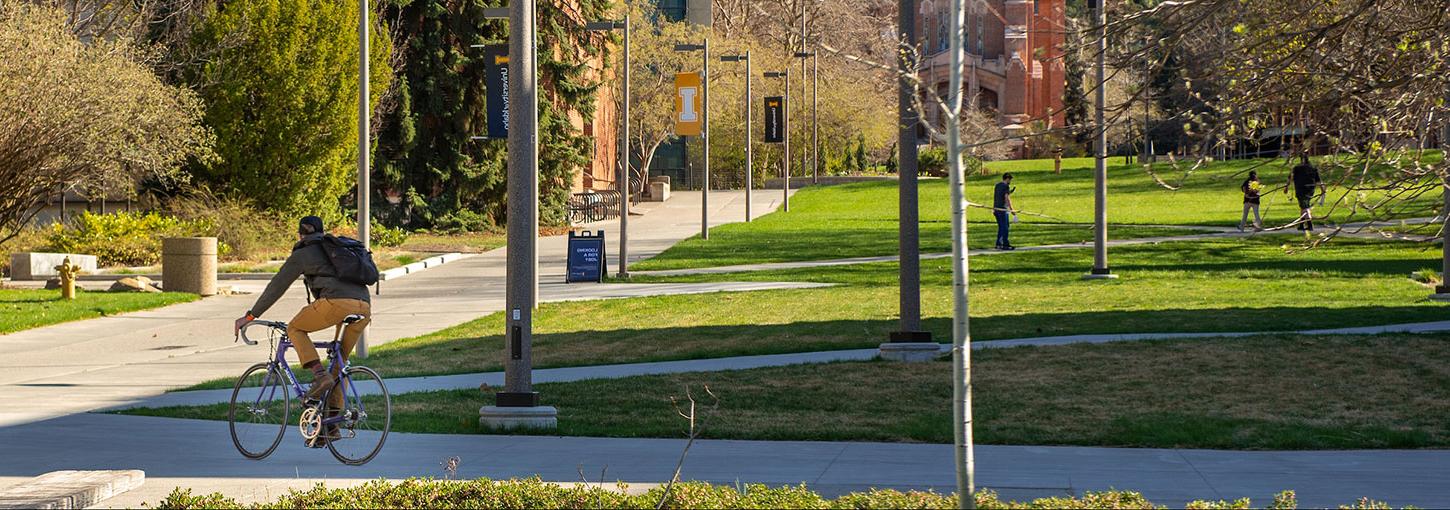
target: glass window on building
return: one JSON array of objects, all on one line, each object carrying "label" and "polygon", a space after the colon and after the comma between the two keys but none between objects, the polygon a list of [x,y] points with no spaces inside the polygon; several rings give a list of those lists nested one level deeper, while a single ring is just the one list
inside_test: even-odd
[{"label": "glass window on building", "polygon": [[665,18],[671,21],[680,21],[686,18],[687,12],[687,0],[658,0],[658,10]]}]

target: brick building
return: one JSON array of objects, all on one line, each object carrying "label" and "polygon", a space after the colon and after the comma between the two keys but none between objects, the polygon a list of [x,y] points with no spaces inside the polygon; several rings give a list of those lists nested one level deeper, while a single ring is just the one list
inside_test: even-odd
[{"label": "brick building", "polygon": [[[967,2],[964,83],[967,99],[975,98],[979,107],[996,113],[999,124],[1009,130],[1020,129],[1038,121],[1048,127],[1064,125],[1063,101],[1065,77],[1062,55],[1066,26],[1065,0],[983,0]],[[917,0],[916,42],[923,48],[923,80],[944,98],[947,94],[950,68],[949,41],[949,3],[944,0]],[[926,121],[940,122],[940,114],[929,109]]]}]

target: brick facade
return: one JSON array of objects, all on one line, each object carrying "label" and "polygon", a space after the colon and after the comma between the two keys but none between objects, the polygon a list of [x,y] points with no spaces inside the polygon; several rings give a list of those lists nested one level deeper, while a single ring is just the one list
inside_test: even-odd
[{"label": "brick facade", "polygon": [[[1065,0],[984,0],[967,2],[964,80],[966,98],[974,98],[980,106],[997,114],[999,125],[1014,130],[1038,122],[1049,127],[1064,125],[1063,98],[1066,78],[1061,53],[1066,31]],[[924,81],[944,95],[949,81],[950,57],[947,51],[949,4],[943,0],[917,0],[917,43],[922,46],[925,58],[922,64]],[[939,115],[929,110],[926,121],[939,122]]]}]

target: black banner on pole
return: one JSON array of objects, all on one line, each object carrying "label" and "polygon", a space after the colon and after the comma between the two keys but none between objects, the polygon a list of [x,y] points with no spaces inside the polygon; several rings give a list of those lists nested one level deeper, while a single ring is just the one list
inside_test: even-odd
[{"label": "black banner on pole", "polygon": [[487,137],[493,139],[505,139],[508,135],[510,109],[508,93],[509,86],[508,55],[508,45],[490,45],[484,51],[487,122]]},{"label": "black banner on pole", "polygon": [[779,96],[773,96],[764,98],[765,103],[764,118],[764,143],[780,143],[784,142],[784,136],[785,124],[784,113],[785,103],[783,97]]}]

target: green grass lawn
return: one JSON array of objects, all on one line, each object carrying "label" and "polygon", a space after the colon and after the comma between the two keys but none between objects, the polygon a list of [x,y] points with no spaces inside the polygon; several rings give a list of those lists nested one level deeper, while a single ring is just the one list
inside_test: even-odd
[{"label": "green grass lawn", "polygon": [[184,293],[78,292],[74,300],[68,301],[60,299],[60,290],[0,289],[0,334],[12,332],[59,323],[118,314],[125,312],[148,309],[197,299],[197,295]]},{"label": "green grass lawn", "polygon": [[[1277,335],[1236,339],[1162,341],[982,350],[973,354],[975,439],[982,444],[1074,445],[1188,448],[1285,449],[1422,448],[1450,446],[1450,364],[1450,341],[1442,335],[1330,336]],[[705,405],[704,387],[719,397],[719,409],[706,424],[704,437],[726,439],[950,442],[951,372],[948,361],[909,365],[878,361],[789,366],[722,372],[665,375],[535,385],[545,404],[559,408],[559,429],[546,434],[624,437],[683,437],[686,424],[674,411],[670,398],[683,399],[687,387]],[[401,432],[482,433],[475,412],[493,396],[474,389],[394,395],[393,430]],[[131,414],[224,420],[226,405],[138,410]]]},{"label": "green grass lawn", "polygon": [[[1084,281],[1079,278],[1092,265],[1091,249],[1078,249],[985,256],[972,259],[971,304],[973,337],[982,340],[1091,333],[1281,331],[1442,320],[1446,305],[1426,300],[1430,290],[1410,279],[1411,272],[1438,266],[1439,255],[1416,243],[1343,239],[1307,252],[1287,254],[1272,237],[1133,246],[1114,249],[1110,259],[1121,278],[1113,281]],[[893,262],[809,269],[666,278],[640,278],[649,282],[755,281],[804,281],[836,284],[827,288],[668,296],[542,304],[534,316],[533,361],[538,368],[875,347],[897,328],[897,267]],[[399,340],[372,348],[367,363],[387,377],[445,374],[500,370],[504,356],[503,315],[494,314],[423,336]],[[922,288],[924,326],[944,342],[950,331],[950,267],[947,258],[924,262]],[[233,382],[219,379],[193,388],[226,388]]]},{"label": "green grass lawn", "polygon": [[[710,241],[689,238],[653,258],[631,265],[634,270],[656,270],[752,263],[889,255],[897,253],[897,183],[892,181],[805,188],[793,196],[791,212],[771,214],[749,223],[736,223],[713,228]],[[1134,225],[1237,226],[1242,213],[1242,196],[1238,187],[1249,169],[1256,169],[1267,187],[1283,185],[1289,169],[1281,160],[1237,160],[1212,164],[1195,172],[1179,183],[1165,163],[1157,166],[1163,177],[1182,186],[1176,192],[1158,185],[1140,166],[1110,166],[1109,171],[1109,206],[1110,238],[1123,238],[1163,235],[1163,231],[1134,229]],[[1065,159],[1061,175],[1052,173],[1052,160],[1001,161],[987,164],[995,173],[968,177],[967,196],[973,203],[991,205],[992,188],[1006,170],[1014,173],[1014,207],[1046,217],[1021,214],[1022,224],[1016,225],[1013,240],[1018,245],[1048,244],[1092,238],[1085,226],[1093,221],[1092,158]],[[923,179],[920,185],[921,244],[923,252],[945,252],[950,250],[950,188],[943,179]],[[1266,225],[1285,224],[1300,214],[1292,197],[1279,193],[1265,195],[1261,211]],[[970,210],[972,248],[990,248],[996,232],[991,213],[983,208]],[[1317,208],[1316,214],[1345,219],[1346,209]],[[1422,200],[1428,206],[1438,195]],[[1341,192],[1331,188],[1331,198]]]}]

